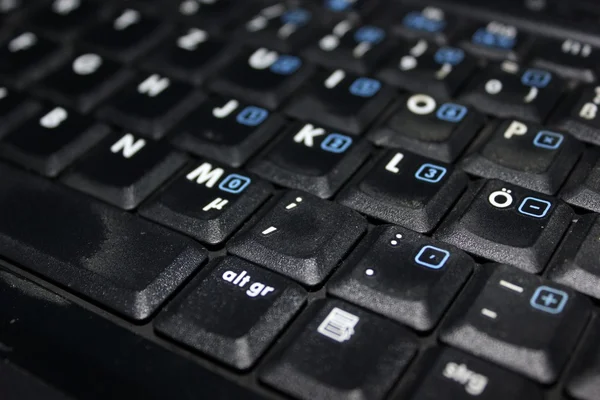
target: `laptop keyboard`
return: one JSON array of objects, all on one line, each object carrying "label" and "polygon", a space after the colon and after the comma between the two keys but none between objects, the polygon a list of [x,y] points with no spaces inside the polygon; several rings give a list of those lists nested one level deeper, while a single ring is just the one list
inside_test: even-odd
[{"label": "laptop keyboard", "polygon": [[19,385],[0,378],[0,390],[19,398],[334,399],[597,399],[600,392],[600,358],[598,334],[600,199],[600,87],[595,86],[600,70],[600,6],[590,1],[559,3],[506,1],[505,7],[473,8],[473,2],[435,4],[350,0],[276,1],[180,0],[110,1],[88,0],[0,0],[0,355],[11,374],[38,376],[44,383]]}]

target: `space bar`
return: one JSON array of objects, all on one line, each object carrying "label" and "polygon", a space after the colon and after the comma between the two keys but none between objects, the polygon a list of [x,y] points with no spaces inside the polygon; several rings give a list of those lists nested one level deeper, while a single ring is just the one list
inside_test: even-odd
[{"label": "space bar", "polygon": [[150,316],[206,259],[206,251],[192,240],[54,183],[0,163],[0,256],[82,296],[131,319],[142,320]]}]

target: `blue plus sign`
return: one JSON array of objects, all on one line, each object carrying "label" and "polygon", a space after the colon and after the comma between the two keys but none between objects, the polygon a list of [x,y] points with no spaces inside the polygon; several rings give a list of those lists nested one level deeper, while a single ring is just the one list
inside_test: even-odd
[{"label": "blue plus sign", "polygon": [[541,297],[542,300],[547,307],[553,305],[553,304],[558,302],[558,301],[554,295],[550,293]]}]

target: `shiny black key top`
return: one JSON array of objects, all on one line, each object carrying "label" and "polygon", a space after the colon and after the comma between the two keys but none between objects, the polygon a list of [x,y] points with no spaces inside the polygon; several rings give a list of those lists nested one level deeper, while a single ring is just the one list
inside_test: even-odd
[{"label": "shiny black key top", "polygon": [[277,108],[286,98],[298,89],[312,72],[313,68],[305,64],[299,57],[278,52],[263,47],[256,49],[243,49],[240,53],[218,77],[211,81],[210,85],[211,89],[226,95],[238,97],[271,109]]},{"label": "shiny black key top", "polygon": [[0,85],[0,137],[1,137],[13,128],[33,115],[41,108],[41,105],[35,101],[28,98],[24,95],[11,90],[4,86]]},{"label": "shiny black key top", "polygon": [[456,93],[472,75],[478,66],[475,58],[459,48],[447,46],[437,46],[422,39],[417,41],[402,42],[400,48],[394,52],[395,56],[390,59],[379,71],[377,76],[387,83],[410,91],[426,93],[442,99],[451,99]]},{"label": "shiny black key top", "polygon": [[27,169],[31,169],[48,177],[55,177],[65,168],[91,148],[109,133],[109,128],[92,120],[60,107],[45,107],[41,112],[27,122],[12,131],[0,141],[0,155],[4,158],[17,163]]},{"label": "shiny black key top", "polygon": [[491,21],[486,24],[476,23],[472,23],[472,26],[459,33],[457,38],[461,46],[469,51],[492,59],[501,60],[509,60],[516,61],[520,59],[528,48],[530,40],[527,35],[519,32],[518,28],[512,25],[496,21]]},{"label": "shiny black key top", "polygon": [[532,273],[538,273],[542,271],[569,225],[573,216],[572,210],[559,200],[496,180],[474,184],[437,231],[435,237],[486,259],[513,265]]},{"label": "shiny black key top", "polygon": [[393,24],[393,32],[398,35],[411,39],[416,39],[425,38],[444,45],[452,35],[458,22],[456,17],[439,8],[430,6],[425,7],[405,6],[401,6],[396,10],[385,7],[380,18]]},{"label": "shiny black key top", "polygon": [[485,400],[520,399],[542,400],[544,398],[542,390],[530,381],[518,375],[507,371],[481,359],[454,349],[445,347],[439,347],[428,352],[418,372],[421,378],[418,383],[413,395],[409,400],[436,400],[444,398],[456,400],[471,400],[475,398]]},{"label": "shiny black key top", "polygon": [[347,263],[332,279],[328,286],[329,293],[409,326],[420,331],[428,331],[435,327],[439,320],[474,268],[474,262],[461,251],[446,244],[442,244],[403,228],[389,225],[375,228],[356,250]]},{"label": "shiny black key top", "polygon": [[259,378],[265,383],[296,398],[307,400],[354,398],[378,400],[383,399],[394,383],[407,367],[416,352],[416,344],[414,336],[406,329],[380,317],[339,301],[321,301],[314,304],[303,321],[306,325],[290,334],[288,339],[270,362],[259,371]]},{"label": "shiny black key top", "polygon": [[594,81],[598,75],[600,62],[600,50],[590,44],[571,39],[538,38],[533,49],[533,62],[536,66],[553,71],[559,75],[568,78],[576,79],[590,83]]},{"label": "shiny black key top", "polygon": [[368,133],[367,137],[377,145],[389,148],[401,148],[445,162],[454,162],[476,135],[483,124],[485,118],[474,110],[461,104],[440,101],[428,95],[418,93],[410,96],[398,102],[385,113],[382,123]]},{"label": "shiny black key top", "polygon": [[196,92],[192,86],[172,79],[163,75],[150,73],[138,76],[131,84],[116,94],[103,106],[99,109],[98,114],[103,118],[107,119],[124,128],[135,131],[154,139],[159,139],[197,105],[202,97],[200,93]]},{"label": "shiny black key top", "polygon": [[62,36],[70,36],[88,26],[101,13],[101,3],[93,0],[52,0],[52,2],[48,3],[34,13],[31,19],[31,23],[38,29],[53,35]]},{"label": "shiny black key top", "polygon": [[185,170],[183,175],[176,180],[151,202],[141,208],[140,214],[150,219],[186,234],[204,243],[211,244],[219,244],[226,239],[266,201],[272,189],[267,183],[246,175],[240,171],[204,161],[196,163]]},{"label": "shiny black key top", "polygon": [[173,129],[174,134],[171,140],[176,146],[194,154],[210,158],[227,164],[234,167],[240,167],[256,152],[264,146],[269,139],[278,132],[284,122],[282,117],[263,108],[233,99],[227,99],[220,97],[213,97],[206,100]]},{"label": "shiny black key top", "polygon": [[127,133],[123,135],[115,134],[111,135],[101,142],[94,150],[75,165],[62,179],[66,184],[120,207],[126,209],[133,209],[184,164],[185,160],[183,155],[171,151],[166,143],[149,141]]},{"label": "shiny black key top", "polygon": [[588,149],[585,153],[559,195],[566,202],[572,205],[596,212],[600,212],[600,152],[596,149]]},{"label": "shiny black key top", "polygon": [[327,18],[335,20],[346,17],[350,15],[355,16],[367,16],[380,2],[380,0],[315,0],[315,3],[320,4],[322,9],[325,13]]},{"label": "shiny black key top", "polygon": [[228,257],[221,260],[208,276],[201,281],[190,285],[182,295],[168,306],[157,318],[155,328],[159,333],[212,357],[237,369],[247,369],[254,365],[258,359],[299,310],[306,299],[306,293],[300,286],[250,263],[233,257]]},{"label": "shiny black key top", "polygon": [[281,137],[277,142],[250,164],[249,169],[260,176],[285,187],[303,190],[314,194],[322,198],[331,198],[368,157],[371,147],[366,141],[336,132],[332,132],[317,126],[298,122],[292,125]]},{"label": "shiny black key top", "polygon": [[286,109],[286,113],[295,118],[316,123],[356,135],[361,134],[383,110],[393,97],[393,90],[376,79],[353,75],[339,69],[334,71],[326,70],[320,70],[311,79],[309,87],[306,92],[297,95]]},{"label": "shiny black key top", "polygon": [[161,6],[169,14],[174,16],[186,25],[208,28],[212,32],[227,32],[231,25],[242,17],[247,15],[250,9],[257,7],[249,2],[241,2],[233,0],[216,0],[212,1],[200,0],[165,0]]},{"label": "shiny black key top", "polygon": [[133,73],[122,68],[120,64],[95,53],[78,53],[61,67],[36,84],[34,89],[36,93],[84,113],[88,112],[104,99],[122,86],[126,81],[132,77]]},{"label": "shiny black key top", "polygon": [[567,132],[579,140],[596,145],[600,145],[600,86],[592,85],[587,86],[581,86],[570,94],[551,116],[549,124],[559,130]]},{"label": "shiny black key top", "polygon": [[597,318],[589,329],[588,334],[581,349],[575,356],[575,364],[568,377],[566,391],[570,397],[579,400],[595,400],[598,396],[600,389],[600,348],[598,340],[598,335],[600,335],[600,324]]},{"label": "shiny black key top", "polygon": [[590,313],[590,304],[588,299],[574,291],[509,266],[493,264],[484,266],[476,275],[460,298],[442,330],[441,340],[450,345],[456,347],[526,376],[541,383],[548,384],[555,382],[578,341],[579,336],[586,324]]},{"label": "shiny black key top", "polygon": [[520,69],[515,63],[506,62],[499,66],[490,66],[469,84],[459,99],[486,113],[502,118],[513,118],[540,123],[546,120],[549,113],[555,106],[564,88],[564,82],[549,71],[535,68]]},{"label": "shiny black key top", "polygon": [[485,178],[495,178],[547,194],[555,194],[562,185],[581,154],[583,146],[569,135],[544,129],[541,125],[514,120],[506,120],[489,125],[479,136],[477,141],[462,161],[461,166],[467,172]]},{"label": "shiny black key top", "polygon": [[338,264],[364,232],[367,225],[365,220],[356,213],[346,208],[300,191],[291,191],[284,194],[268,212],[249,227],[243,230],[228,243],[228,252],[283,274],[309,286],[319,285]]},{"label": "shiny black key top", "polygon": [[412,153],[396,151],[385,151],[363,168],[338,196],[337,201],[360,212],[380,220],[395,223],[416,231],[424,233],[432,231],[466,188],[468,180],[464,173],[447,164],[438,162]]},{"label": "shiny black key top", "polygon": [[206,251],[190,240],[131,215],[50,182],[1,165],[0,203],[4,211],[0,217],[0,254],[7,259],[131,319],[141,320],[149,317],[172,292],[206,260]]}]

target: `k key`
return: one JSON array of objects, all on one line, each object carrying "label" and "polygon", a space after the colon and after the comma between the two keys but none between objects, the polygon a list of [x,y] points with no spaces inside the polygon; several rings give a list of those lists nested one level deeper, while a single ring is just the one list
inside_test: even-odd
[{"label": "k key", "polygon": [[68,185],[99,198],[124,209],[133,209],[184,164],[185,158],[180,153],[171,152],[168,146],[164,143],[148,141],[128,133],[123,135],[112,134],[103,141],[90,153],[80,161],[63,177],[63,181]]}]

